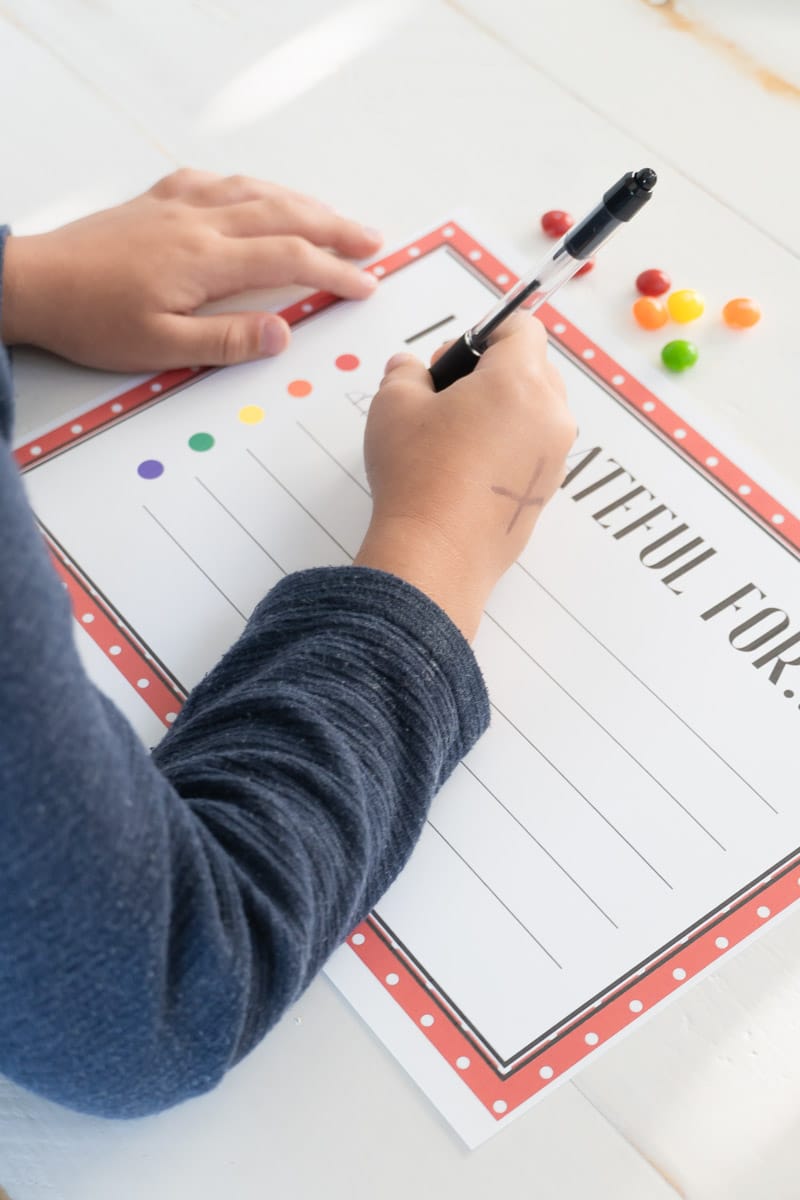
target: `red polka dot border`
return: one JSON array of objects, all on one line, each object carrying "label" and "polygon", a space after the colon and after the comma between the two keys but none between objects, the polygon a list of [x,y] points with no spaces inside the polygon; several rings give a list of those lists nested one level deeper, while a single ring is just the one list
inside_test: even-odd
[{"label": "red polka dot border", "polygon": [[165,675],[144,646],[126,625],[112,610],[55,543],[46,537],[54,568],[70,596],[75,619],[116,669],[123,676],[167,728],[174,722],[185,698],[184,693]]},{"label": "red polka dot border", "polygon": [[560,1028],[546,1032],[531,1049],[510,1063],[500,1063],[475,1031],[471,1030],[421,969],[384,930],[376,914],[371,915],[350,934],[347,945],[398,1004],[492,1116],[499,1121],[547,1087],[563,1079],[587,1057],[683,986],[711,968],[723,955],[755,934],[770,920],[800,900],[800,850],[787,862],[705,920],[589,1003]]}]

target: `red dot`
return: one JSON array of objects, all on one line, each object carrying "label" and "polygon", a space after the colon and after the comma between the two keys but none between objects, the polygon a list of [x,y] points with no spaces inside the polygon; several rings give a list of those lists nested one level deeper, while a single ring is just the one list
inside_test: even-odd
[{"label": "red dot", "polygon": [[574,223],[572,216],[568,213],[562,210],[550,210],[542,215],[540,220],[543,231],[549,236],[553,238],[558,238],[562,236],[571,228]]},{"label": "red dot", "polygon": [[312,384],[306,380],[298,379],[290,382],[287,389],[290,395],[294,397],[303,397],[308,395],[312,390]]},{"label": "red dot", "polygon": [[356,369],[360,364],[360,360],[354,354],[344,354],[336,358],[335,365],[340,369],[344,371],[351,371]]},{"label": "red dot", "polygon": [[584,264],[575,274],[576,277],[584,275],[592,271],[595,266],[595,260],[590,258]]},{"label": "red dot", "polygon": [[663,271],[659,269],[649,269],[640,273],[636,279],[636,289],[645,296],[659,296],[668,291],[671,286],[670,277]]}]

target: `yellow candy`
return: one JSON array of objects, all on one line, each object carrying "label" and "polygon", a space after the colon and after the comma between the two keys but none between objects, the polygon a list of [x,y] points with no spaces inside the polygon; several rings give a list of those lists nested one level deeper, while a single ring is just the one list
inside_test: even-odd
[{"label": "yellow candy", "polygon": [[671,293],[666,302],[668,311],[673,320],[680,323],[687,323],[696,319],[703,314],[705,307],[705,302],[702,296],[692,289],[683,289]]}]

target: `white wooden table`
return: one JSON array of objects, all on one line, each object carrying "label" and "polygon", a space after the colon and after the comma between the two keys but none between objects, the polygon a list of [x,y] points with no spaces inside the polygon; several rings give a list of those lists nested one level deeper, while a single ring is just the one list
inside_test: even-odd
[{"label": "white wooden table", "polygon": [[[621,171],[650,163],[660,174],[658,199],[587,278],[571,286],[571,312],[597,335],[625,339],[630,368],[651,361],[661,342],[633,329],[628,312],[632,279],[644,266],[665,266],[678,283],[699,288],[717,308],[734,294],[753,294],[765,308],[764,324],[743,339],[708,325],[702,361],[682,386],[681,402],[698,427],[713,419],[721,447],[745,448],[749,462],[789,504],[800,443],[797,342],[800,81],[789,73],[798,64],[799,18],[794,0],[732,6],[724,1],[554,0],[297,0],[285,7],[254,0],[92,0],[4,0],[0,5],[0,105],[3,133],[1,216],[22,232],[40,229],[134,194],[179,163],[264,176],[313,192],[399,240],[465,203],[512,238],[524,260],[542,249],[537,216],[551,206],[582,210]],[[63,1112],[0,1081],[0,1182],[15,1200],[183,1200],[329,1197],[333,1200],[394,1200],[404,1195],[581,1199],[795,1200],[800,1188],[800,912],[794,912],[475,1153],[466,1152],[410,1081],[323,979],[215,1093],[148,1121],[109,1124]],[[18,432],[33,428],[106,390],[108,378],[27,354],[18,358]],[[345,1079],[350,1104],[338,1100]]]}]

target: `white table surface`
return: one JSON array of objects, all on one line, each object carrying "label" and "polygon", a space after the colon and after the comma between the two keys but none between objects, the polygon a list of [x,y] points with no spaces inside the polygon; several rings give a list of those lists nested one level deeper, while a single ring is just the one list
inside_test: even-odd
[{"label": "white table surface", "polygon": [[[623,339],[629,370],[647,371],[664,339],[635,330],[629,316],[633,277],[646,265],[669,268],[676,284],[703,290],[716,313],[731,295],[752,294],[764,305],[765,321],[746,335],[730,334],[712,314],[697,334],[702,360],[671,394],[677,406],[761,476],[787,504],[796,497],[800,410],[797,320],[800,177],[798,173],[800,18],[795,0],[732,3],[728,0],[549,0],[296,0],[289,6],[249,0],[3,0],[0,4],[0,106],[3,134],[1,216],[22,232],[38,230],[133,194],[180,163],[263,176],[312,192],[400,240],[466,203],[509,238],[525,261],[543,249],[537,216],[550,207],[581,211],[621,171],[649,164],[661,175],[657,200],[563,301],[598,339]],[[466,1152],[416,1087],[323,978],[217,1092],[145,1122],[107,1123],[69,1114],[0,1080],[0,1182],[14,1200],[255,1200],[259,1197],[396,1200],[405,1195],[620,1200],[798,1198],[800,1187],[800,912],[794,912],[646,1022],[478,1151]],[[18,357],[18,433],[33,429],[107,389],[108,378],[28,353]]]}]

